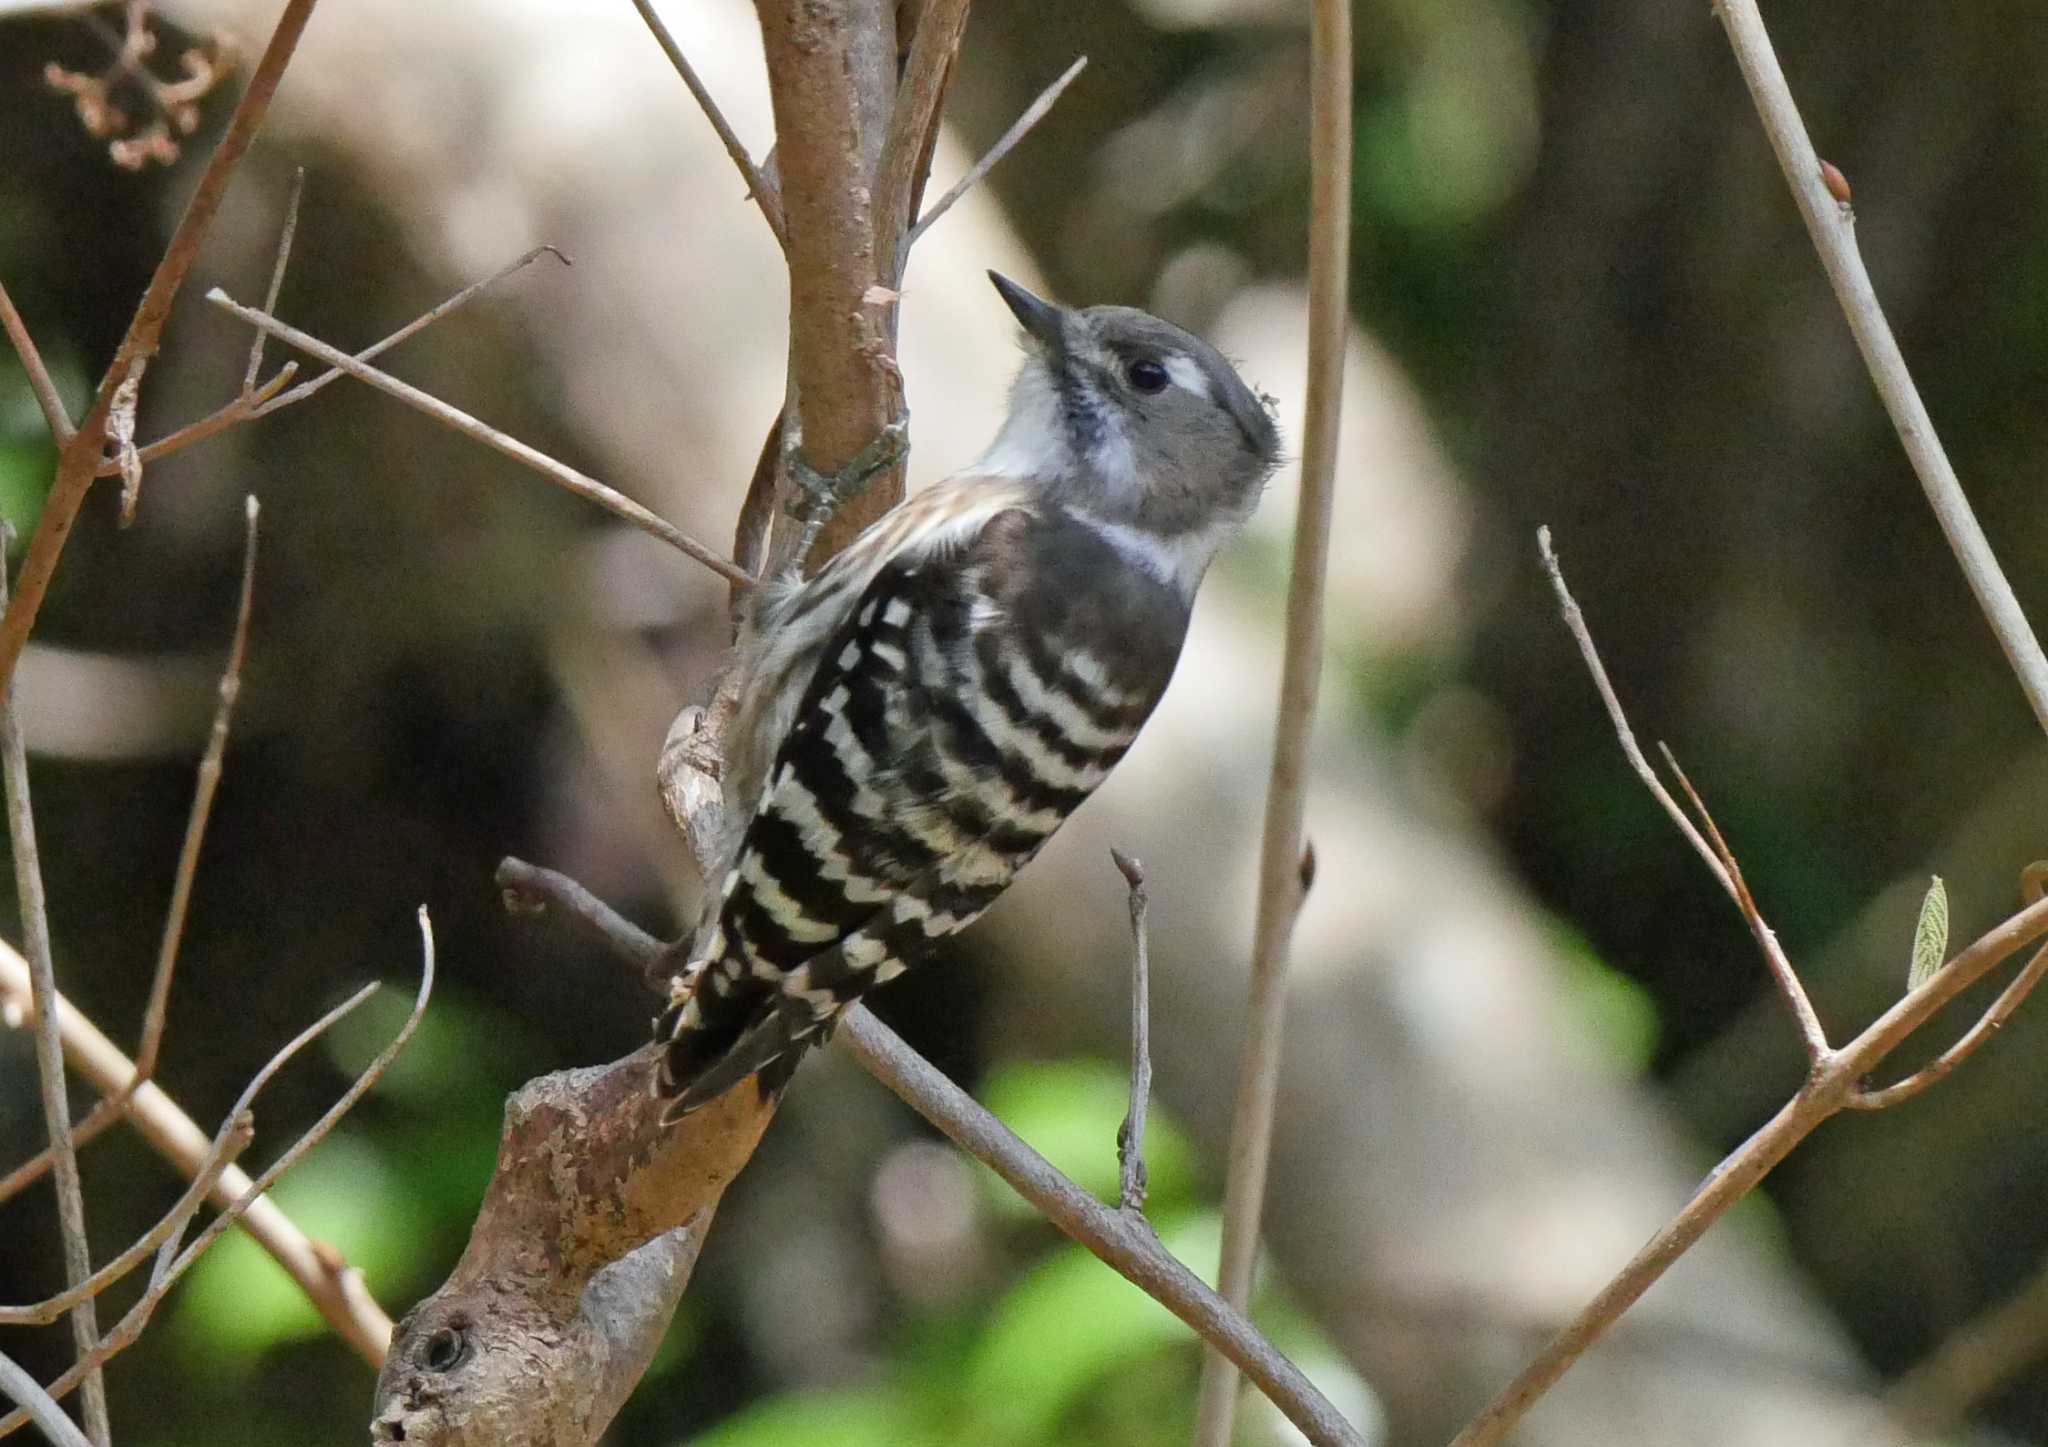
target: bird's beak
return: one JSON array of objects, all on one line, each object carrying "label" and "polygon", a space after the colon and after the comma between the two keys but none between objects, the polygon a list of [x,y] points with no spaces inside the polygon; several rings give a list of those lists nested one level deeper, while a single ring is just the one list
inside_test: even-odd
[{"label": "bird's beak", "polygon": [[1027,333],[1035,339],[1049,347],[1058,348],[1062,341],[1061,310],[1057,305],[1041,299],[1025,288],[991,269],[987,274],[999,294]]}]

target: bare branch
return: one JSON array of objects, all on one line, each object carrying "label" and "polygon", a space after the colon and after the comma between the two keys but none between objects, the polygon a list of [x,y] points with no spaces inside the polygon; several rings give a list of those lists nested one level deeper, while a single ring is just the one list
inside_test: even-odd
[{"label": "bare branch", "polygon": [[[37,1023],[34,1036],[46,1135],[53,1153],[58,1211],[67,1286],[76,1287],[92,1275],[80,1174],[71,1142],[71,1124],[61,1042],[51,1005],[57,998],[50,933],[30,793],[25,744],[12,685],[0,685],[0,773],[4,773],[7,820]],[[95,1370],[87,1376],[84,1397],[85,1431],[96,1447],[110,1447],[110,1431],[103,1376]],[[71,1308],[72,1336],[80,1360],[88,1357],[99,1340],[95,1303],[87,1295]],[[5,595],[4,572],[0,572],[0,597]]]},{"label": "bare branch", "polygon": [[62,400],[33,340],[4,286],[0,284],[0,329],[4,329],[18,356],[53,438],[60,449],[67,446],[75,432]]},{"label": "bare branch", "polygon": [[[305,170],[303,166],[295,169],[270,280],[263,305],[263,311],[275,314],[295,234],[305,181]],[[259,330],[253,334],[241,392],[245,396],[255,391],[261,369],[266,335]]]},{"label": "bare branch", "polygon": [[[292,1276],[337,1334],[374,1365],[382,1359],[392,1324],[363,1288],[358,1272],[335,1268],[331,1251],[316,1247],[274,1203],[264,1198],[254,1200],[243,1215],[244,1229]],[[144,1082],[126,1102],[125,1112],[141,1136],[189,1179],[200,1171],[210,1146],[208,1135],[154,1082]],[[73,1068],[104,1096],[117,1100],[135,1076],[135,1064],[68,1001],[58,996],[56,1013],[66,1056]],[[0,944],[0,1002],[33,1012],[28,965],[11,950]],[[239,1167],[225,1169],[211,1199],[226,1207],[245,1195],[254,1183]]]},{"label": "bare branch", "polygon": [[219,780],[232,715],[239,693],[252,607],[258,533],[259,503],[253,494],[245,498],[245,546],[237,611],[227,663],[218,688],[219,699],[208,742],[197,772],[197,782],[180,853],[137,1052],[137,1082],[153,1073],[161,1042],[169,996],[200,853]]},{"label": "bare branch", "polygon": [[1832,192],[1776,57],[1755,0],[1719,0],[1715,5],[1764,127],[1874,383],[1958,563],[2042,727],[2048,730],[2048,659],[2016,599],[1967,500],[1885,318],[1855,242],[1852,208]]},{"label": "bare branch", "polygon": [[1969,1031],[1924,1068],[1886,1088],[1852,1091],[1844,1103],[1855,1109],[1880,1110],[1913,1098],[1948,1075],[2000,1029],[2048,971],[2048,947],[2037,952]]},{"label": "bare branch", "polygon": [[126,1276],[141,1261],[156,1251],[193,1218],[218,1183],[221,1175],[253,1139],[253,1123],[246,1114],[233,1118],[216,1137],[200,1170],[183,1195],[154,1227],[87,1279],[43,1301],[23,1306],[0,1306],[0,1325],[42,1325],[54,1320],[78,1302],[97,1295]]},{"label": "bare branch", "polygon": [[217,287],[206,298],[229,313],[428,415],[433,419],[525,465],[551,481],[668,544],[738,585],[751,585],[753,579],[740,568],[625,495],[424,392],[262,312],[235,302]]},{"label": "bare branch", "polygon": [[1062,1231],[1165,1306],[1242,1369],[1314,1444],[1360,1444],[1364,1441],[1320,1392],[1233,1307],[1166,1251],[1142,1216],[1109,1207],[1067,1178],[860,1005],[846,1011],[838,1035],[862,1065],[962,1149],[991,1168]]},{"label": "bare branch", "polygon": [[1592,639],[1589,628],[1562,575],[1548,527],[1540,527],[1537,536],[1541,557],[1563,616],[1605,706],[1627,761],[1750,923],[1777,989],[1796,1021],[1810,1065],[1820,1063],[1831,1050],[1823,1027],[1792,965],[1749,898],[1747,888],[1724,862],[1725,844],[1719,851],[1705,838],[1663,784],[1642,753]]},{"label": "bare branch", "polygon": [[[1228,1153],[1218,1287],[1225,1299],[1242,1310],[1249,1304],[1280,1076],[1289,943],[1303,896],[1300,880],[1310,733],[1323,661],[1324,598],[1349,318],[1347,309],[1352,141],[1352,20],[1347,0],[1314,0],[1311,11],[1309,156],[1311,175],[1308,245],[1309,342],[1300,495],[1293,549],[1274,754],[1264,819],[1245,1040],[1242,1045]],[[1213,1350],[1205,1355],[1193,1440],[1197,1447],[1225,1447],[1231,1438],[1237,1393],[1236,1372]]]},{"label": "bare branch", "polygon": [[1132,984],[1132,1053],[1129,1108],[1118,1134],[1118,1152],[1120,1171],[1119,1207],[1126,1212],[1142,1214],[1147,1188],[1144,1139],[1152,1076],[1149,1042],[1149,951],[1147,921],[1148,898],[1143,870],[1139,860],[1112,846],[1112,860],[1126,882],[1133,943]]},{"label": "bare branch", "polygon": [[915,215],[917,195],[926,173],[942,106],[966,26],[970,0],[926,0],[916,11],[916,19],[876,173],[873,204],[877,254],[876,278],[889,288],[899,287],[910,244],[908,232]]},{"label": "bare branch", "polygon": [[2048,933],[2048,901],[2037,901],[1984,934],[1920,989],[1909,993],[1847,1045],[1829,1055],[1799,1092],[1768,1123],[1719,1164],[1683,1208],[1457,1437],[1452,1447],[1489,1447],[1502,1441],[1521,1418],[1707,1230],[1821,1123],[1849,1105],[1858,1081],[1939,1010],[2016,950]]},{"label": "bare branch", "polygon": [[785,225],[777,186],[755,163],[649,0],[633,0],[636,9],[716,132],[746,184],[749,196],[755,201],[778,245],[787,250]]},{"label": "bare branch", "polygon": [[155,353],[163,325],[209,231],[231,177],[255,135],[317,0],[285,0],[282,14],[219,143],[208,162],[95,396],[95,401],[60,454],[57,470],[0,627],[0,687],[10,680],[48,588],[79,509],[99,467],[115,393],[137,361]]},{"label": "bare branch", "polygon": [[[88,1358],[76,1364],[48,1387],[49,1395],[59,1398],[75,1386],[80,1377],[138,1340],[164,1295],[224,1232],[246,1216],[270,1205],[265,1193],[331,1130],[375,1083],[413,1034],[431,996],[435,972],[434,941],[425,906],[417,912],[422,942],[421,979],[412,1011],[390,1043],[376,1056],[335,1104],[272,1165],[251,1183],[235,1169],[223,1174],[223,1186],[240,1178],[245,1186],[193,1241],[173,1258],[161,1257],[148,1289]],[[267,1073],[368,995],[363,991],[307,1029],[265,1068]],[[330,1290],[346,1286],[380,1318],[355,1272],[329,1267]],[[0,1420],[0,1438],[26,1424],[28,1414],[18,1411]],[[382,1361],[381,1343],[371,1363]],[[308,1291],[328,1315],[320,1296]],[[268,1076],[260,1073],[251,1090]]]},{"label": "bare branch", "polygon": [[1035,99],[978,161],[915,222],[902,248],[905,260],[913,246],[954,204],[983,180],[988,174],[1045,116],[1067,88],[1087,66],[1088,59],[1085,55],[1078,58]]},{"label": "bare branch", "polygon": [[[894,45],[880,46],[880,13],[891,8],[864,0],[877,18],[870,24],[859,5],[816,6],[796,0],[757,0],[778,138],[777,155],[787,232],[790,285],[790,395],[784,429],[797,440],[796,457],[820,489],[836,482],[880,437],[897,410],[888,302],[873,299],[873,288],[883,281],[877,242],[876,158],[887,143],[870,122],[878,112],[885,117],[896,88]],[[832,497],[838,507],[812,552],[813,560],[827,557],[903,496],[900,464],[870,483],[858,498]]]},{"label": "bare branch", "polygon": [[537,911],[550,905],[577,922],[622,961],[644,972],[654,965],[664,952],[662,943],[632,923],[574,879],[555,871],[510,856],[502,860],[494,876],[510,909],[520,912]]}]

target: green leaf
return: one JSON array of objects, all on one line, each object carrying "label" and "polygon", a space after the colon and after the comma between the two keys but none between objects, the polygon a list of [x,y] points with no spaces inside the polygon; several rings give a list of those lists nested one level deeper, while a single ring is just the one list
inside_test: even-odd
[{"label": "green leaf", "polygon": [[1940,876],[1933,876],[1921,906],[1914,937],[1908,984],[1909,991],[1918,989],[1940,969],[1946,959],[1949,931],[1949,909],[1945,886]]},{"label": "green leaf", "polygon": [[[1053,1441],[1062,1418],[1089,1388],[1164,1348],[1192,1343],[1192,1333],[1164,1307],[1078,1246],[1068,1246],[1025,1276],[1001,1301],[967,1365],[965,1393],[969,1419],[957,1439],[991,1447],[997,1443],[1038,1444]],[[1162,1243],[1199,1275],[1212,1279],[1220,1247],[1220,1217],[1208,1211],[1162,1229]]]}]

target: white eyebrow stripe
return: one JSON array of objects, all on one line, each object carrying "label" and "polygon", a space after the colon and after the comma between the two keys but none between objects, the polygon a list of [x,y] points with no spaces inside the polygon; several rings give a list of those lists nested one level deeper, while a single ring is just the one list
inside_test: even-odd
[{"label": "white eyebrow stripe", "polygon": [[1197,362],[1192,358],[1182,353],[1173,353],[1163,357],[1163,365],[1173,383],[1203,398],[1214,400],[1207,376]]}]

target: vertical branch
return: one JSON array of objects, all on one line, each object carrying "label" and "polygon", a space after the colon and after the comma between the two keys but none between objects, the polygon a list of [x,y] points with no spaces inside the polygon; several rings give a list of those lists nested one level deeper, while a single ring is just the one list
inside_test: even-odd
[{"label": "vertical branch", "polygon": [[[1309,346],[1301,489],[1293,554],[1274,758],[1264,825],[1246,1033],[1241,1056],[1227,1167],[1219,1292],[1241,1310],[1248,1304],[1265,1188],[1281,1060],[1288,944],[1302,895],[1302,846],[1308,747],[1321,670],[1324,599],[1348,316],[1352,55],[1348,0],[1314,0],[1311,27]],[[1205,1358],[1194,1439],[1198,1447],[1225,1447],[1231,1436],[1237,1385],[1237,1370],[1213,1349]]]},{"label": "vertical branch", "polygon": [[1147,919],[1148,899],[1142,865],[1135,858],[1112,846],[1112,860],[1126,882],[1133,943],[1132,986],[1132,1048],[1129,1109],[1118,1135],[1120,1178],[1119,1205],[1124,1212],[1142,1213],[1147,1187],[1144,1141],[1152,1079],[1149,1045],[1149,949]]},{"label": "vertical branch", "polygon": [[[92,1275],[80,1176],[73,1146],[63,1053],[55,1007],[57,995],[50,936],[30,798],[25,746],[11,681],[0,689],[0,771],[3,775],[9,833],[36,1015],[35,1045],[46,1133],[54,1155],[55,1181],[67,1287],[75,1287]],[[86,1431],[96,1447],[109,1447],[110,1437],[103,1373],[94,1370],[84,1382],[83,1402]],[[95,1301],[86,1296],[69,1313],[78,1357],[86,1358],[99,1344]],[[5,593],[5,578],[0,576],[0,595]]]},{"label": "vertical branch", "polygon": [[[814,487],[838,481],[876,443],[895,409],[896,382],[877,247],[874,187],[896,88],[894,31],[871,0],[809,5],[800,0],[757,0],[774,110],[790,283],[790,365],[798,459]],[[891,467],[886,478],[837,511],[812,556],[827,557],[901,497],[901,469]]]},{"label": "vertical branch", "polygon": [[10,679],[54,574],[71,528],[98,469],[116,392],[136,364],[154,354],[163,326],[214,219],[234,171],[253,140],[317,0],[287,0],[282,15],[164,253],[86,415],[60,453],[56,473],[0,626],[0,686]]},{"label": "vertical branch", "polygon": [[1855,241],[1851,208],[1831,192],[1754,0],[1718,0],[1714,7],[1722,22],[1765,129],[1875,385],[1955,557],[2042,726],[2048,730],[2048,662],[1960,486],[1882,310]]}]

